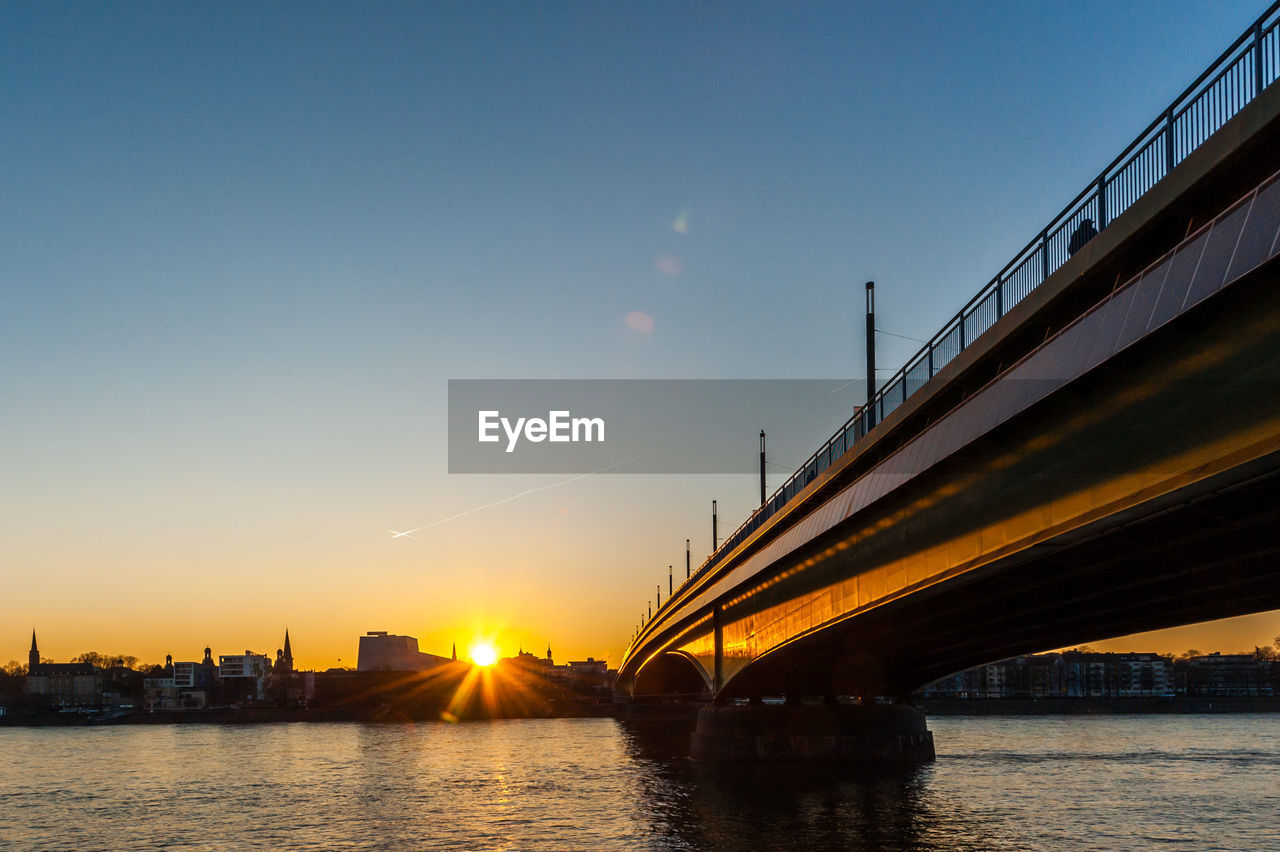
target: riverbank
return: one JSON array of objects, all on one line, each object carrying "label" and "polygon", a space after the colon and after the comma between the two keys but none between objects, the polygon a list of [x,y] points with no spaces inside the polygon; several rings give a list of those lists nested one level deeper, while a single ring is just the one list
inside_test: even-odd
[{"label": "riverbank", "polygon": [[1085,698],[999,699],[929,699],[916,702],[929,716],[995,716],[1074,715],[1175,714],[1280,713],[1280,696],[1180,697],[1169,698],[1121,698],[1107,699]]},{"label": "riverbank", "polygon": [[[41,712],[25,714],[7,714],[0,717],[0,727],[70,727],[106,725],[222,724],[249,724],[303,722],[424,722],[442,720],[441,714],[433,709],[411,712],[396,708],[352,707],[344,708],[298,708],[243,707],[235,708],[135,710],[92,713]],[[566,703],[548,706],[538,713],[512,714],[494,714],[452,721],[522,718],[615,718],[621,716],[620,705],[592,703]]]}]

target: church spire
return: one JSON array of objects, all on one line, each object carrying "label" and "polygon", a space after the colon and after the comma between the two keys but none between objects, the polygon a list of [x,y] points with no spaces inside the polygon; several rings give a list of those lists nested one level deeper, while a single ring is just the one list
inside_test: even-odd
[{"label": "church spire", "polygon": [[455,661],[457,660],[457,656],[456,641],[454,641],[452,645],[452,660]]},{"label": "church spire", "polygon": [[31,647],[29,653],[28,675],[33,675],[37,674],[40,664],[40,658],[36,638],[35,631],[33,627]]},{"label": "church spire", "polygon": [[293,671],[294,666],[289,634],[287,626],[286,629],[283,648],[281,654],[284,667],[286,671]]}]

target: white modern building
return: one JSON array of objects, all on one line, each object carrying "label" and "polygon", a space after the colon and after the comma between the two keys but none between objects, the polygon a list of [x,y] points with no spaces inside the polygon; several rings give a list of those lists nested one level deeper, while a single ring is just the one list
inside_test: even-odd
[{"label": "white modern building", "polygon": [[[219,675],[224,684],[244,696],[260,700],[265,697],[265,684],[272,667],[268,656],[247,651],[242,655],[219,655]],[[251,679],[253,683],[251,688],[243,685],[244,681]]]}]

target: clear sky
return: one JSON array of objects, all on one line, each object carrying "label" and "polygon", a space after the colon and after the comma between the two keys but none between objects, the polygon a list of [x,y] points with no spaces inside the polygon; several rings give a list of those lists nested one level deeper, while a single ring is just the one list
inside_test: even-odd
[{"label": "clear sky", "polygon": [[[755,502],[753,477],[599,476],[541,491],[393,540],[386,530],[420,527],[558,480],[549,476],[448,476],[444,438],[448,378],[823,378],[862,375],[862,281],[877,280],[880,327],[910,337],[927,338],[1263,10],[1262,1],[1074,3],[3,3],[0,13],[0,551],[6,618],[0,660],[24,658],[33,624],[45,655],[61,661],[84,650],[197,660],[201,649],[275,651],[287,624],[301,666],[354,665],[357,635],[373,628],[419,636],[428,652],[492,635],[504,654],[551,644],[557,658],[619,657],[639,613],[691,537],[697,563],[709,549],[708,501],[719,498],[724,527],[735,528]],[[1142,649],[1249,648],[1280,634],[1277,613],[1141,639]],[[882,337],[879,363],[897,368],[918,344]],[[743,424],[744,452],[753,452],[757,424]],[[775,456],[800,461],[814,448],[795,446]]]}]

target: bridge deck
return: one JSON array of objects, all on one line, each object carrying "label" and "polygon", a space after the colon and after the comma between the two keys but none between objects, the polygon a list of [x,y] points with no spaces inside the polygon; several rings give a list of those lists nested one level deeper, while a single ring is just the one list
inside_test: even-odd
[{"label": "bridge deck", "polygon": [[[1259,177],[1280,165],[1280,86],[1267,89],[1092,240],[913,393],[891,409],[867,435],[835,457],[836,444],[827,445],[828,462],[788,496],[785,489],[770,502],[775,508],[684,585],[640,634],[621,666],[625,681],[661,653],[675,651],[699,663],[708,679],[721,686],[740,668],[785,643],[956,570],[980,555],[988,562],[1066,528],[1063,517],[1036,516],[1021,539],[1009,532],[1018,522],[1008,518],[998,535],[1005,540],[994,549],[981,542],[916,549],[913,568],[860,561],[836,582],[796,594],[795,577],[839,553],[862,547],[849,531],[861,524],[863,536],[875,532],[868,510],[915,487],[913,480],[979,445],[1011,419],[1021,416],[1162,328],[1275,254],[1280,192],[1274,179],[1207,224],[1202,224]],[[1159,492],[1155,479],[1131,471],[1134,494]],[[1080,493],[1071,499],[1086,513],[1097,509],[1097,499]],[[1167,250],[1199,223],[1199,229],[1174,250]],[[768,596],[781,597],[772,610],[761,604]],[[1163,462],[1162,475],[1183,476]],[[1142,383],[1156,379],[1149,370]]]}]

